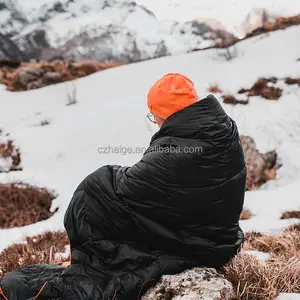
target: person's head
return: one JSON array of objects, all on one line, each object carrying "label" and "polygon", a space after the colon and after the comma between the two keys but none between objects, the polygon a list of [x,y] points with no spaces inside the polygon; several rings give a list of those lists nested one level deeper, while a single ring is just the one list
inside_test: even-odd
[{"label": "person's head", "polygon": [[181,74],[175,73],[169,73],[164,76],[160,79],[153,85],[149,91],[148,96],[148,107],[150,111],[148,115],[149,121],[156,123],[160,128],[168,117],[177,112],[189,106],[198,101],[198,96],[193,83],[190,79],[185,76]]}]

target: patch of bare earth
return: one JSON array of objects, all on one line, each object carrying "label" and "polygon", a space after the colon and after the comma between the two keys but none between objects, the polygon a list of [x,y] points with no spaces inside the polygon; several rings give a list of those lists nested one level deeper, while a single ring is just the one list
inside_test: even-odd
[{"label": "patch of bare earth", "polygon": [[286,219],[299,218],[300,220],[300,211],[287,211],[283,213],[281,217],[281,219]]},{"label": "patch of bare earth", "polygon": [[0,228],[7,228],[20,227],[38,222],[47,219],[53,215],[54,213],[50,211],[52,200],[56,197],[45,188],[40,188],[22,183],[10,183],[8,184],[0,184],[0,203],[1,207],[0,222]]},{"label": "patch of bare earth", "polygon": [[246,233],[245,238],[245,243],[243,248],[246,250],[256,250],[271,253],[270,259],[265,262],[260,260],[256,257],[242,252],[223,267],[222,272],[228,280],[232,282],[236,290],[236,298],[243,300],[257,300],[276,299],[279,293],[300,293],[300,227],[290,227],[281,234],[273,236],[254,232]]},{"label": "patch of bare earth", "polygon": [[25,243],[19,244],[15,244],[9,247],[3,251],[0,255],[0,275],[9,272],[13,271],[22,267],[37,264],[61,264],[70,260],[70,258],[63,255],[59,255],[59,253],[65,253],[67,244],[69,243],[67,235],[65,231],[57,232],[47,232],[43,234],[33,237],[26,237]]}]

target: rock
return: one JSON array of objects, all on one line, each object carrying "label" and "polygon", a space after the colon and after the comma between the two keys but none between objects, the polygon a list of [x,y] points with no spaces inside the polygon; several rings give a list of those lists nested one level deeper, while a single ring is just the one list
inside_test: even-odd
[{"label": "rock", "polygon": [[49,84],[58,83],[62,81],[62,75],[60,73],[56,72],[46,72],[44,75],[43,80],[45,84]]},{"label": "rock", "polygon": [[0,60],[6,60],[23,61],[27,59],[26,55],[24,55],[24,54],[18,47],[9,37],[5,36],[1,33],[0,34]]},{"label": "rock", "polygon": [[175,275],[164,275],[156,285],[148,290],[141,300],[216,300],[220,299],[225,300],[234,299],[235,293],[232,284],[224,278],[224,276],[218,273],[215,269],[199,268],[194,268]]},{"label": "rock", "polygon": [[243,147],[246,162],[247,170],[247,182],[246,184],[247,190],[254,190],[259,188],[263,184],[269,180],[275,179],[277,170],[281,166],[277,164],[277,154],[275,151],[271,151],[264,154],[260,153],[257,149],[254,141],[251,137],[247,136],[241,136],[241,140]]},{"label": "rock", "polygon": [[25,67],[21,67],[19,70],[19,75],[21,83],[25,85],[32,81],[39,79],[43,74],[44,72],[41,68],[37,68],[29,66]]}]

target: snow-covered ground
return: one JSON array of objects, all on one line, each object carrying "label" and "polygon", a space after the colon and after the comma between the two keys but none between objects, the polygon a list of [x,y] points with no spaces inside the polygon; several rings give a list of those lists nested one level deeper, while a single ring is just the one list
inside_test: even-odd
[{"label": "snow-covered ground", "polygon": [[[151,85],[161,76],[169,72],[180,72],[190,77],[195,83],[201,99],[208,94],[207,89],[210,84],[218,83],[227,92],[236,92],[239,88],[251,86],[259,76],[300,77],[300,63],[295,60],[300,57],[300,40],[296,38],[300,33],[300,26],[246,40],[237,45],[238,56],[229,62],[220,58],[216,49],[148,61],[107,70],[76,81],[78,104],[66,106],[67,90],[73,83],[60,84],[37,90],[19,93],[11,93],[6,91],[4,86],[0,86],[0,127],[12,136],[21,153],[23,171],[0,175],[0,182],[20,180],[55,190],[58,195],[53,204],[53,209],[59,206],[59,212],[49,219],[26,227],[0,230],[0,250],[28,235],[37,234],[49,229],[54,230],[63,228],[63,216],[74,190],[86,175],[105,164],[132,165],[141,158],[141,154],[99,154],[98,147],[147,147],[156,127],[148,123],[146,117],[147,110],[146,95]],[[261,151],[276,149],[284,166],[279,171],[278,180],[263,189],[246,193],[245,205],[255,216],[251,219],[240,223],[244,230],[256,230],[266,232],[275,232],[298,220],[280,220],[281,212],[292,209],[300,209],[299,187],[300,183],[300,130],[300,89],[294,86],[277,101],[270,101],[257,97],[251,97],[249,105],[233,106],[224,104],[226,111],[237,121],[241,134],[252,135]],[[48,120],[50,124],[46,126],[36,126],[44,120]]]}]

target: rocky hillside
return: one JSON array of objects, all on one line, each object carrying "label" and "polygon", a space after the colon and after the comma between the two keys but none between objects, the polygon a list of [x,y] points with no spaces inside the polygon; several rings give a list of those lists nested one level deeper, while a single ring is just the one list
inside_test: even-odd
[{"label": "rocky hillside", "polygon": [[275,22],[278,17],[270,13],[265,9],[261,8],[255,8],[247,15],[245,19],[242,23],[240,27],[241,34],[244,36],[250,33],[254,30],[265,25],[265,24]]},{"label": "rocky hillside", "polygon": [[62,58],[72,60],[95,59],[103,62],[112,61],[121,61],[125,63],[133,62],[168,55],[187,52],[194,48],[205,48],[213,45],[217,42],[221,42],[223,38],[234,38],[224,26],[215,27],[213,23],[204,19],[194,20],[183,24],[173,21],[159,21],[151,11],[144,7],[135,3],[124,0],[91,0],[87,1],[75,0],[69,0],[53,1],[39,5],[35,9],[31,8],[24,9],[25,4],[14,0],[0,0],[0,24],[1,32],[0,59],[27,61],[33,59],[52,60],[56,58]]}]

